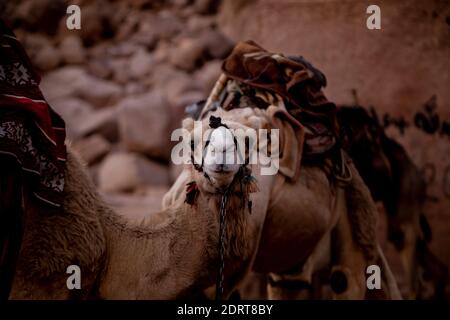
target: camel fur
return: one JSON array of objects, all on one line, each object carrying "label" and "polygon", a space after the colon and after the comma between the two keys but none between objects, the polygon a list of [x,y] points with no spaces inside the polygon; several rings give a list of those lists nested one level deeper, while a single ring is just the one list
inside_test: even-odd
[{"label": "camel fur", "polygon": [[[66,170],[66,182],[62,209],[51,213],[29,201],[26,209],[26,225],[10,299],[72,299],[91,298],[114,299],[159,299],[192,298],[201,296],[204,289],[214,283],[217,256],[218,218],[218,204],[220,199],[203,176],[192,170],[189,177],[199,185],[200,193],[195,206],[183,202],[147,217],[140,223],[132,223],[109,208],[101,198],[76,155],[69,149]],[[228,225],[233,229],[233,237],[227,237],[226,260],[234,260],[237,265],[247,256],[247,237],[236,234],[236,225]],[[68,265],[78,265],[81,270],[81,290],[69,290],[66,285]],[[229,203],[231,209],[228,214],[240,216],[234,220],[244,225],[246,215],[239,212],[241,199],[232,194]]]},{"label": "camel fur", "polygon": [[[259,205],[259,210],[253,210],[252,216],[256,216],[262,224],[262,229],[258,228],[247,234],[259,237],[257,246],[252,246],[251,251],[254,258],[247,271],[253,270],[260,273],[274,273],[279,274],[302,273],[309,260],[310,270],[317,269],[313,257],[321,254],[316,249],[323,238],[333,236],[331,253],[328,257],[332,272],[339,272],[345,275],[348,284],[343,291],[334,293],[334,298],[362,299],[366,297],[367,292],[365,279],[367,266],[378,262],[383,269],[383,286],[380,297],[398,299],[400,298],[395,282],[378,246],[375,234],[376,220],[376,210],[369,192],[352,163],[348,160],[348,166],[352,172],[353,178],[347,187],[337,186],[328,176],[326,168],[302,164],[299,179],[293,183],[279,174],[275,176],[262,176],[254,166],[252,170],[258,181],[258,187],[264,191],[253,194],[252,202]],[[225,123],[238,123],[256,129],[271,126],[270,121],[262,114],[262,110],[246,108],[227,111],[219,109],[208,114],[221,117]],[[183,185],[187,174],[183,172],[163,200],[163,206],[167,207],[178,201],[178,196],[182,194],[179,187]],[[296,149],[285,146],[284,152]],[[325,246],[331,246],[330,242]]]}]

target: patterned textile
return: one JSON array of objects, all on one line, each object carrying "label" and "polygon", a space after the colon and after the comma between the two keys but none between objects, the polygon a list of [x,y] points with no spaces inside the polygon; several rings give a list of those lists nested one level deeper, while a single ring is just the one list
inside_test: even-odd
[{"label": "patterned textile", "polygon": [[53,206],[60,206],[62,198],[62,193],[64,186],[64,173],[66,156],[65,139],[65,124],[59,115],[54,112],[45,100],[38,86],[40,80],[23,48],[15,36],[0,19],[0,156],[7,156],[15,158],[29,180],[29,189],[36,197],[44,202]]},{"label": "patterned textile", "polygon": [[230,109],[238,107],[253,106],[264,109],[271,105],[272,96],[280,96],[289,113],[305,127],[305,155],[320,155],[336,146],[338,131],[336,117],[336,106],[326,98],[321,89],[326,85],[326,79],[322,72],[315,68],[302,57],[286,57],[281,54],[276,54],[268,52],[252,41],[239,42],[223,63],[222,70],[229,80],[226,86],[227,96],[222,102],[224,109]]}]

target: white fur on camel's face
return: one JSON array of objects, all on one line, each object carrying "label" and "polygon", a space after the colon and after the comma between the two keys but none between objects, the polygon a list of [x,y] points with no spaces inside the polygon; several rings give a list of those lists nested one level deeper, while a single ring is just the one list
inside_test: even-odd
[{"label": "white fur on camel's face", "polygon": [[238,172],[240,165],[238,162],[237,149],[232,132],[228,129],[222,126],[213,130],[210,136],[209,141],[206,147],[204,155],[204,169],[214,184],[215,184],[219,187],[223,187],[228,185],[232,182],[234,175]]}]

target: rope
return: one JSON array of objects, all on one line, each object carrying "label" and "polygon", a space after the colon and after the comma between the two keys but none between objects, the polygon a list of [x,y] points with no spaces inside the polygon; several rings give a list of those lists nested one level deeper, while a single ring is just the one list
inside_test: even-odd
[{"label": "rope", "polygon": [[219,240],[218,244],[219,258],[219,262],[217,275],[216,288],[216,301],[222,300],[224,290],[223,285],[224,280],[225,254],[225,243],[224,239],[225,235],[226,217],[226,207],[228,200],[228,196],[230,188],[227,188],[222,196],[221,200],[219,217]]}]

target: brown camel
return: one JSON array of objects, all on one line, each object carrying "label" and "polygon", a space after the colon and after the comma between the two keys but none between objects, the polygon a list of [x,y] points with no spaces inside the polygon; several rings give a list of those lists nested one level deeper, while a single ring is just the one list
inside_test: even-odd
[{"label": "brown camel", "polygon": [[346,147],[361,175],[368,186],[375,201],[381,201],[385,207],[388,230],[388,239],[400,254],[403,267],[405,272],[407,297],[422,299],[439,298],[443,297],[448,276],[448,267],[431,252],[428,244],[431,240],[431,229],[423,210],[426,198],[426,185],[420,171],[402,146],[386,135],[376,116],[372,116],[364,107],[356,106],[341,106],[337,113],[342,133],[342,140],[346,142]]},{"label": "brown camel", "polygon": [[[310,284],[312,271],[317,268],[318,257],[324,254],[321,243],[330,249],[331,254],[327,256],[327,262],[331,267],[331,275],[335,298],[362,299],[366,297],[377,297],[401,299],[391,272],[377,243],[375,234],[376,210],[369,191],[351,162],[347,161],[347,165],[353,178],[346,186],[341,186],[329,179],[326,166],[302,165],[299,179],[292,184],[281,174],[271,176],[261,175],[258,166],[253,166],[252,171],[258,182],[259,192],[252,194],[251,201],[259,207],[253,211],[249,221],[257,222],[251,230],[244,233],[250,239],[259,239],[249,246],[249,261],[245,263],[246,269],[234,274],[228,270],[227,294],[231,295],[232,290],[238,286],[251,269],[261,273],[274,273],[284,275],[301,272]],[[221,109],[207,114],[219,117],[232,129],[243,125],[255,129],[268,128],[271,124],[264,115],[266,111],[252,108],[245,108],[226,111]],[[189,173],[184,171],[163,199],[163,207],[169,207],[184,200],[184,186],[189,180]],[[374,263],[382,268],[382,289],[370,293],[366,286],[366,268]],[[299,151],[292,144],[282,150],[286,153]],[[230,217],[227,223],[233,225],[237,223]],[[206,293],[211,294],[211,290]]]},{"label": "brown camel", "polygon": [[[10,295],[10,299],[58,299],[81,298],[130,299],[171,299],[184,297],[195,298],[207,287],[214,283],[217,260],[218,222],[219,190],[229,186],[228,216],[239,224],[228,225],[228,229],[233,230],[233,237],[226,237],[227,250],[224,257],[232,257],[238,268],[247,255],[247,245],[256,246],[247,238],[238,233],[245,231],[246,210],[241,205],[242,191],[236,182],[244,167],[233,167],[226,172],[215,173],[211,180],[191,168],[189,182],[195,181],[198,187],[195,202],[190,204],[183,201],[158,213],[150,215],[140,223],[131,223],[108,207],[99,196],[81,163],[69,148],[67,163],[63,205],[61,210],[50,215],[43,207],[30,205],[24,208],[25,218],[24,235]],[[78,265],[81,270],[81,290],[69,290],[66,284],[68,276],[65,271],[69,265]]]}]

